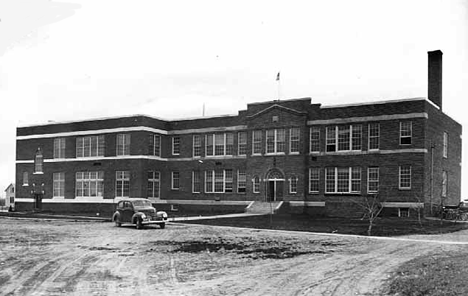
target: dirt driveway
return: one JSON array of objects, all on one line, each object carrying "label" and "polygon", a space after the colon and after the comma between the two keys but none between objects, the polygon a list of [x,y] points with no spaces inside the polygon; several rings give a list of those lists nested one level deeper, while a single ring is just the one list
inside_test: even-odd
[{"label": "dirt driveway", "polygon": [[275,232],[259,230],[224,228],[205,226],[170,224],[164,229],[153,227],[140,231],[130,227],[117,228],[112,223],[32,220],[0,218],[0,295],[272,295],[377,295],[382,283],[394,268],[406,261],[421,255],[437,252],[465,249],[466,245],[431,242],[426,240],[450,240],[468,243],[468,232],[438,236],[419,237],[427,241],[382,240],[357,237],[326,236],[304,233]]}]

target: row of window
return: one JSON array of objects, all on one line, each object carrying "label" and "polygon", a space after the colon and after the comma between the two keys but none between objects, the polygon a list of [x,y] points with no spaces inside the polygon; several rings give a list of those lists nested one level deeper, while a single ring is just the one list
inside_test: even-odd
[{"label": "row of window", "polygon": [[[286,129],[270,129],[265,131],[257,130],[252,131],[252,155],[262,155],[264,147],[265,154],[285,154],[288,150],[289,154],[298,154],[300,150],[300,128],[289,128],[289,141],[286,136]],[[327,126],[325,130],[325,152],[362,151],[362,124],[352,124],[350,125],[343,125]],[[204,135],[205,143],[205,156],[225,156],[234,155],[234,133],[215,133]],[[104,135],[80,137],[76,138],[76,158],[93,157],[104,157],[105,145]],[[369,123],[368,128],[368,150],[380,150],[380,123]],[[116,156],[130,155],[130,134],[118,134],[116,142]],[[412,121],[400,122],[400,145],[412,145]],[[310,127],[309,153],[321,152],[320,127]],[[151,155],[161,156],[161,135],[149,135],[149,150]],[[247,131],[239,131],[237,135],[237,155],[247,155]],[[66,138],[55,138],[54,143],[54,158],[65,158]],[[192,151],[193,157],[201,157],[203,152],[202,141],[202,135],[194,134],[192,144]],[[181,147],[181,138],[177,136],[172,136],[172,155],[180,155]],[[448,134],[444,131],[443,138],[443,155],[446,159],[448,153]]]},{"label": "row of window", "polygon": [[[361,193],[361,167],[326,167],[325,172],[325,193]],[[102,197],[104,189],[104,173],[100,171],[76,172],[76,197]],[[231,168],[222,170],[212,170],[204,171],[204,193],[234,193],[234,172]],[[130,171],[116,171],[116,197],[129,197]],[[156,171],[148,171],[148,178],[147,197],[154,198],[160,198],[160,173]],[[375,193],[379,192],[379,180],[380,176],[379,167],[368,167],[367,172],[367,193]],[[53,197],[64,197],[65,181],[65,172],[53,173]],[[411,166],[399,166],[399,189],[411,189]],[[321,168],[309,168],[309,193],[319,193]],[[192,171],[192,193],[202,193],[202,176],[200,171]],[[247,181],[245,170],[237,170],[237,193],[246,193]],[[171,174],[171,190],[180,190],[180,172],[174,170]],[[292,175],[289,180],[289,193],[297,193],[298,178]],[[448,180],[447,172],[443,170],[442,179],[442,196],[446,197]],[[259,193],[261,179],[255,175],[252,180],[252,193]],[[23,185],[28,185],[28,175],[26,171],[23,175]]]}]

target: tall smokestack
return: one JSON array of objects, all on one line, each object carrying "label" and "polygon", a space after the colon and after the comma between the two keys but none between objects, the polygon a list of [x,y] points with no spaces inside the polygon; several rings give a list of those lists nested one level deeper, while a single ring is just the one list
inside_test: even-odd
[{"label": "tall smokestack", "polygon": [[428,99],[441,108],[439,109],[442,110],[442,57],[443,53],[439,49],[434,51],[429,51],[428,54]]}]

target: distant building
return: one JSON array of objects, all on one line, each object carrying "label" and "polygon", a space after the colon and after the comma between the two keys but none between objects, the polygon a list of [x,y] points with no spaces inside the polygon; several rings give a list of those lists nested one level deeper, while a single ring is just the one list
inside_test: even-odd
[{"label": "distant building", "polygon": [[17,208],[23,210],[46,210],[62,212],[109,212],[115,202],[122,198],[145,197],[160,205],[193,205],[201,208],[216,205],[246,205],[253,201],[283,201],[282,210],[334,216],[348,216],[357,214],[355,200],[365,196],[378,194],[384,202],[386,214],[406,216],[411,208],[423,208],[427,213],[443,205],[456,205],[460,200],[461,172],[461,125],[442,112],[442,51],[429,52],[429,76],[428,99],[422,98],[332,106],[312,103],[310,98],[252,103],[235,115],[179,120],[166,120],[140,115],[18,127],[16,160]]},{"label": "distant building", "polygon": [[12,208],[15,208],[15,185],[16,184],[12,183],[5,189],[5,205],[8,209],[9,208],[11,204]]}]

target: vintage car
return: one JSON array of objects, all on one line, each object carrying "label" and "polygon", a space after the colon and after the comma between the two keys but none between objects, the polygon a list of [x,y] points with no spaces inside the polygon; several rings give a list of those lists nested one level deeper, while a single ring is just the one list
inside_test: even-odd
[{"label": "vintage car", "polygon": [[149,200],[142,198],[130,198],[118,202],[115,213],[113,214],[112,221],[119,227],[123,224],[134,224],[137,229],[142,229],[146,225],[152,224],[156,224],[160,226],[160,228],[164,228],[166,222],[168,218],[167,213],[163,211],[156,211],[152,204]]}]

